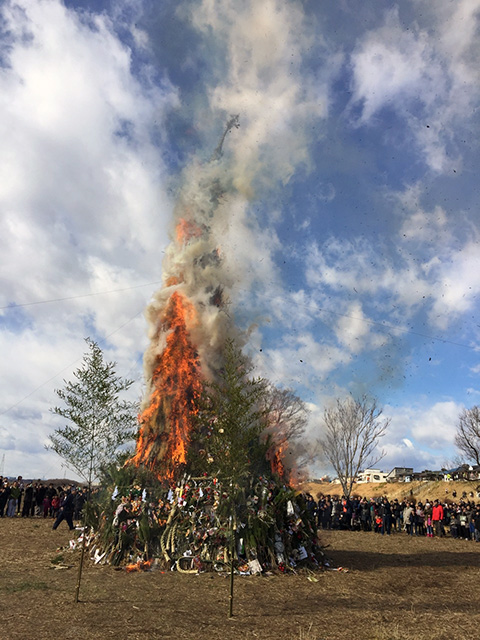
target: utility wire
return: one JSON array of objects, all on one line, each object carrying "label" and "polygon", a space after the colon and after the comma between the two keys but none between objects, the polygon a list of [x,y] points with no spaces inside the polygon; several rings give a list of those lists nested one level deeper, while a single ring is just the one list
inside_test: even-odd
[{"label": "utility wire", "polygon": [[[65,367],[50,378],[38,386],[34,390],[12,405],[5,410],[0,412],[0,416],[4,415],[21,404],[33,395],[40,389],[52,381],[65,371],[72,368],[75,365],[83,358],[83,354],[80,358],[78,358],[73,362]],[[99,344],[105,343],[107,339],[119,331],[126,326],[140,315],[143,311],[143,309],[136,314],[123,324],[119,327],[106,336],[106,337],[99,341]]]},{"label": "utility wire", "polygon": [[[315,310],[338,317],[347,318],[375,326],[379,327],[385,330],[396,331],[406,334],[414,335],[435,341],[453,345],[468,349],[477,350],[477,346],[457,342],[444,338],[418,332],[399,326],[380,322],[365,318],[361,318],[347,314],[333,311],[315,305]],[[268,293],[262,293],[260,297],[272,300],[281,297],[279,294],[269,296]],[[311,307],[307,305],[298,303],[297,306],[304,309],[310,309]],[[252,290],[246,289],[238,288],[238,290],[248,293]]]},{"label": "utility wire", "polygon": [[0,307],[0,310],[6,310],[50,303],[56,302],[60,302],[95,296],[128,291],[144,287],[160,284],[163,282],[161,281],[152,282],[113,290],[96,292],[91,293],[53,299],[22,303],[15,303]]},{"label": "utility wire", "polygon": [[[398,331],[405,334],[409,334],[444,343],[469,349],[476,350],[475,346],[457,342],[443,338],[415,331],[395,325],[379,322],[365,318],[359,318],[351,315],[333,311],[317,306],[317,310],[334,316],[347,318],[362,322],[370,325],[379,327],[385,330]],[[82,294],[74,296],[24,303],[1,306],[0,310],[6,310],[56,302],[60,302],[108,294],[128,291],[144,287],[162,284],[161,280],[119,289]],[[272,300],[279,296],[277,295],[268,295],[268,293],[262,293],[263,297]],[[248,289],[238,288],[238,290],[248,293],[252,291]],[[307,305],[297,304],[301,308],[309,308]]]}]

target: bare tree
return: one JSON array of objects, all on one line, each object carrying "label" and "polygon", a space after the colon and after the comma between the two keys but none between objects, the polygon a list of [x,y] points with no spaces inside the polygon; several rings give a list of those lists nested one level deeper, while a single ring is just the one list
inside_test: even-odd
[{"label": "bare tree", "polygon": [[382,452],[375,456],[374,454],[380,440],[385,433],[391,420],[387,419],[380,420],[383,410],[377,406],[377,401],[363,396],[358,400],[350,396],[342,400],[338,398],[335,406],[324,410],[325,436],[320,440],[325,455],[336,472],[342,486],[344,495],[349,498],[355,479],[362,467],[371,466],[383,458],[386,452]]},{"label": "bare tree", "polygon": [[455,445],[462,454],[466,456],[467,460],[473,460],[480,466],[480,407],[474,406],[470,409],[463,409],[460,414],[455,437]]},{"label": "bare tree", "polygon": [[[298,397],[292,389],[280,389],[271,383],[267,383],[265,388],[264,405],[267,425],[262,435],[270,445],[266,455],[272,465],[281,476],[291,482],[299,482],[305,474],[307,466],[314,458],[314,448],[307,444],[303,438],[308,422],[309,413],[305,402]],[[279,461],[281,466],[277,466]]]},{"label": "bare tree", "polygon": [[282,441],[291,441],[299,439],[305,431],[308,420],[308,413],[305,403],[296,395],[292,389],[280,389],[272,384],[268,384],[266,388],[265,399],[265,410],[268,417],[269,430],[273,433],[278,434]]}]

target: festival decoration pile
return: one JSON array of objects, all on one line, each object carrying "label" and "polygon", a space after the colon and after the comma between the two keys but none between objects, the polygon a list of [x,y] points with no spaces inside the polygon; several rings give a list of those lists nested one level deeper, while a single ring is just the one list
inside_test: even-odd
[{"label": "festival decoration pile", "polygon": [[[244,574],[257,574],[273,570],[284,572],[294,571],[300,568],[319,569],[324,565],[325,556],[317,537],[314,513],[309,510],[305,496],[291,488],[281,485],[273,478],[252,478],[246,486],[233,492],[214,478],[184,478],[176,487],[165,490],[158,489],[150,494],[138,485],[123,492],[118,492],[108,507],[101,515],[97,532],[90,542],[90,548],[94,561],[125,567],[127,571],[147,570],[154,567],[186,573],[209,571],[226,572],[233,560],[236,572]],[[236,506],[232,511],[232,499]]]}]

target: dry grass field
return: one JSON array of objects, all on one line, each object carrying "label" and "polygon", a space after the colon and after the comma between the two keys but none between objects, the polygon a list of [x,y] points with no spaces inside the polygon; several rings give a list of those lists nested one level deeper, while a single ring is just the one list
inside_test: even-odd
[{"label": "dry grass field", "polygon": [[480,543],[448,539],[408,538],[403,534],[382,537],[373,533],[322,531],[321,537],[334,564],[349,571],[322,571],[309,580],[306,574],[264,577],[236,577],[234,619],[227,619],[229,580],[216,574],[184,575],[173,572],[128,573],[105,566],[86,565],[78,604],[74,603],[78,554],[68,550],[70,534],[64,523],[57,531],[51,531],[51,521],[3,518],[0,522],[0,639],[5,640],[105,640],[156,640],[169,638],[195,640],[261,639],[266,640],[472,640],[480,637]]}]

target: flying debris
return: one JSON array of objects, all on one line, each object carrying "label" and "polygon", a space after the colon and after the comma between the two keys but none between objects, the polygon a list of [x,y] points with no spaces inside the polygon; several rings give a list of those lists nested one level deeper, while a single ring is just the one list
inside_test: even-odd
[{"label": "flying debris", "polygon": [[226,125],[225,130],[217,146],[212,155],[211,160],[212,161],[218,160],[222,155],[223,151],[222,150],[223,144],[227,134],[234,127],[238,129],[240,126],[239,119],[240,115],[236,114],[231,116]]}]

